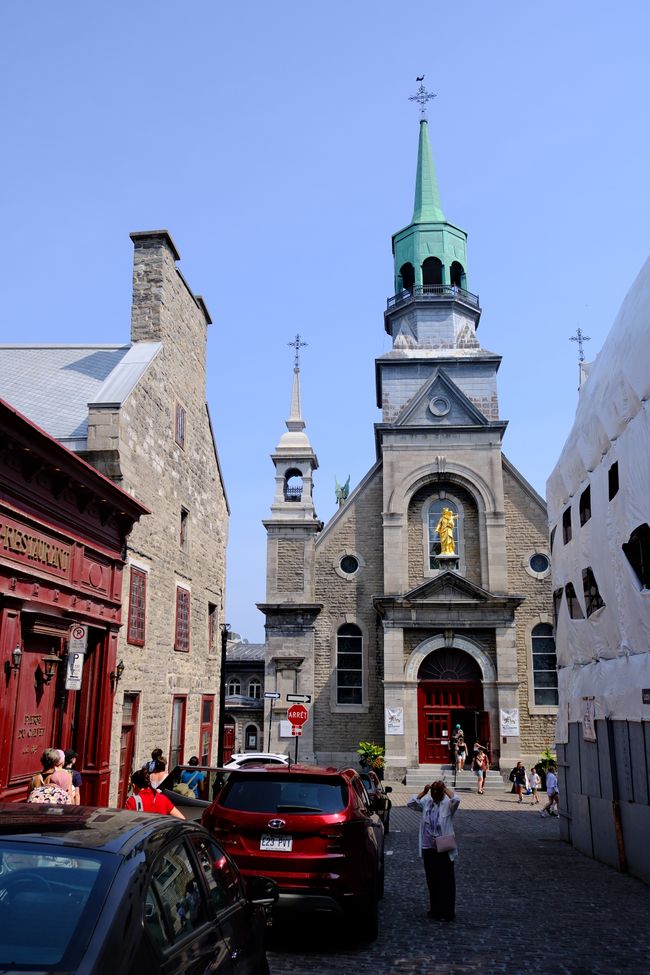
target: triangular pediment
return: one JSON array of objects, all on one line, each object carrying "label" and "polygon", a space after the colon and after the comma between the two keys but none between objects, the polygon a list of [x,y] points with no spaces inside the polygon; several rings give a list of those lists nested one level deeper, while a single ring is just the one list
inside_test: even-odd
[{"label": "triangular pediment", "polygon": [[431,579],[401,596],[402,601],[415,602],[446,602],[460,600],[464,601],[487,602],[494,598],[489,592],[476,585],[452,570],[444,570]]},{"label": "triangular pediment", "polygon": [[395,426],[485,426],[489,423],[485,416],[450,378],[442,368],[437,368],[403,409],[395,421]]}]

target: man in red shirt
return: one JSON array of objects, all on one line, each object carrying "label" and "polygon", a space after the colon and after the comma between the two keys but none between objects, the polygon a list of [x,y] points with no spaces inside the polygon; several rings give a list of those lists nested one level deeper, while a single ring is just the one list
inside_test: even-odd
[{"label": "man in red shirt", "polygon": [[126,809],[151,813],[168,814],[180,819],[185,819],[184,815],[179,811],[167,797],[157,790],[151,787],[148,773],[143,770],[136,770],[131,777],[131,782],[133,793],[126,801],[125,805]]}]

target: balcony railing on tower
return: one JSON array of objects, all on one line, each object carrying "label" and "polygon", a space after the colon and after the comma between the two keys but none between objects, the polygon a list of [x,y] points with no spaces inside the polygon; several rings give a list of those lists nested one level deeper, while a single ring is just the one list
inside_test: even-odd
[{"label": "balcony railing on tower", "polygon": [[284,491],[284,501],[298,502],[301,500],[302,492],[302,485],[296,486],[285,486]]},{"label": "balcony railing on tower", "polygon": [[479,304],[479,296],[472,293],[455,285],[418,285],[408,289],[404,289],[399,293],[387,299],[387,309],[389,310],[414,300],[435,301],[442,299],[457,299],[478,308]]}]

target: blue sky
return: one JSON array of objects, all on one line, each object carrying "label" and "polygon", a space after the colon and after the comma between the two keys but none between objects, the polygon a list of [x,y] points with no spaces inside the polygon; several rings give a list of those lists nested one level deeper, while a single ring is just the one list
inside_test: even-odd
[{"label": "blue sky", "polygon": [[499,374],[501,415],[509,420],[504,451],[541,493],[574,418],[578,352],[568,338],[579,324],[591,337],[586,357],[595,356],[628,289],[648,254],[648,97],[650,6],[641,2],[464,2],[246,2],[144,0],[99,4],[5,3],[0,16],[0,75],[4,151],[0,159],[2,341],[99,342],[128,341],[131,287],[131,231],[167,227],[180,250],[182,273],[210,307],[208,395],[232,509],[228,579],[228,621],[251,641],[263,638],[263,619],[254,604],[265,596],[265,531],[274,485],[270,454],[283,431],[290,400],[293,355],[287,344],[298,330],[309,344],[302,358],[303,414],[320,463],[314,491],[318,516],[327,520],[335,510],[334,477],[356,484],[374,460],[374,358],[389,348],[383,328],[384,299],[392,293],[391,238],[411,217],[418,132],[417,109],[407,100],[420,73],[437,96],[428,114],[444,213],[468,232],[468,286],[480,295],[483,312],[479,333],[483,346],[505,357]]}]

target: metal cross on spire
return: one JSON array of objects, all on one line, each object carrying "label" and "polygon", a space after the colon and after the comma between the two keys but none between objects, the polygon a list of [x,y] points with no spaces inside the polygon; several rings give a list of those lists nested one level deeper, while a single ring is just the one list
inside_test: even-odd
[{"label": "metal cross on spire", "polygon": [[301,340],[300,333],[297,333],[294,340],[287,345],[294,348],[295,352],[294,361],[294,369],[299,371],[300,363],[300,348],[308,345],[309,344]]},{"label": "metal cross on spire", "polygon": [[415,79],[421,83],[415,95],[409,97],[409,100],[419,103],[420,106],[421,118],[426,120],[426,103],[436,97],[436,93],[428,92],[423,83],[424,75]]},{"label": "metal cross on spire", "polygon": [[570,337],[570,340],[575,342],[578,344],[579,354],[579,362],[584,362],[584,343],[591,340],[589,336],[585,335],[580,327],[578,327],[575,335]]}]

